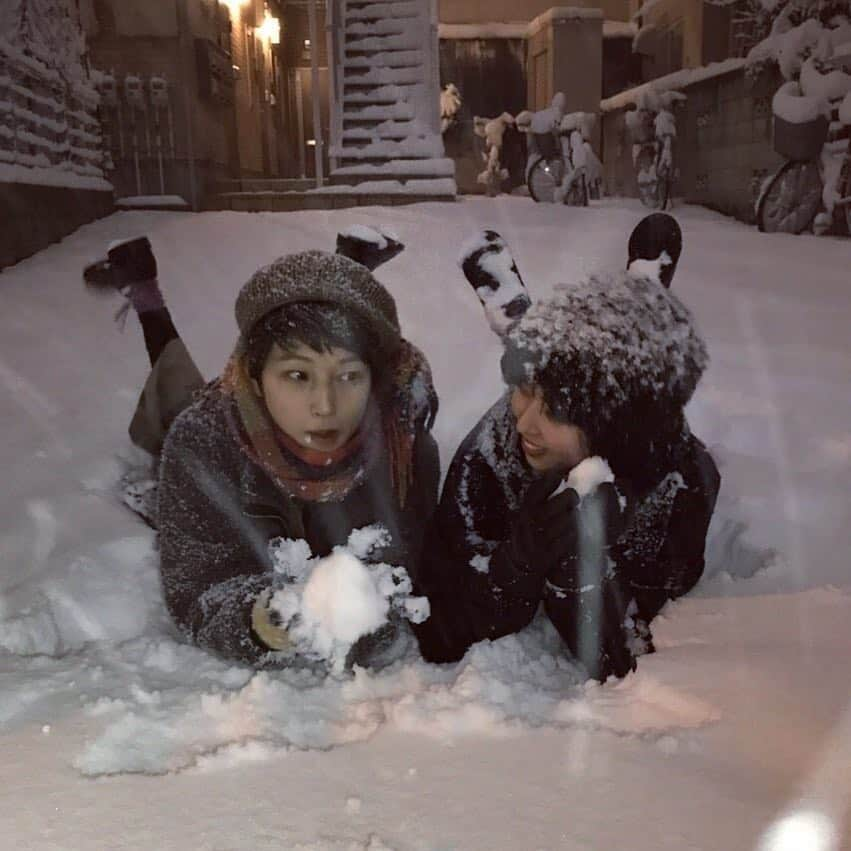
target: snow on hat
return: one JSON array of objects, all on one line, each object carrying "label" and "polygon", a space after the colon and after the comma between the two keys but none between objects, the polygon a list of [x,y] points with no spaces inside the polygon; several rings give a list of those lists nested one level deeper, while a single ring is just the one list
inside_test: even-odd
[{"label": "snow on hat", "polygon": [[545,401],[556,418],[582,427],[593,444],[617,437],[626,418],[645,417],[678,420],[708,362],[706,347],[696,329],[690,312],[675,295],[654,280],[625,273],[597,274],[576,285],[558,285],[552,298],[536,302],[508,333],[501,367],[508,384],[530,383],[541,387]]},{"label": "snow on hat", "polygon": [[387,354],[392,354],[399,348],[401,337],[395,301],[388,291],[377,281],[366,267],[344,256],[316,250],[310,250],[284,256],[255,272],[239,293],[235,306],[235,314],[240,333],[237,348],[244,348],[249,335],[258,321],[275,309],[294,302],[315,301],[332,303],[361,316],[376,333],[380,347]]}]

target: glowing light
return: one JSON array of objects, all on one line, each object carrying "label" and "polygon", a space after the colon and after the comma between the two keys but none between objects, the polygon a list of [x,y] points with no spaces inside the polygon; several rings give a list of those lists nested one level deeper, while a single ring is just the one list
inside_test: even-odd
[{"label": "glowing light", "polygon": [[247,4],[248,0],[222,0],[228,8],[230,12],[232,18],[236,16],[239,12],[241,8]]},{"label": "glowing light", "polygon": [[837,833],[831,818],[824,814],[816,811],[799,810],[782,817],[772,824],[763,835],[758,846],[758,851],[837,851]]},{"label": "glowing light", "polygon": [[280,35],[281,29],[279,20],[271,15],[270,15],[267,9],[262,25],[257,30],[257,34],[272,45],[276,45],[280,43]]}]

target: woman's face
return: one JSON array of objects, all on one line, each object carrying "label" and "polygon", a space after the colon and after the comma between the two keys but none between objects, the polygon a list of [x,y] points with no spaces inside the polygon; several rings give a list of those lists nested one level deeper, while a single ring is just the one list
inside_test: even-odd
[{"label": "woman's face", "polygon": [[325,352],[318,352],[303,344],[298,344],[289,352],[273,344],[258,381],[253,381],[255,392],[262,396],[272,419],[284,433],[304,448],[331,452],[345,445],[360,427],[369,401],[371,386],[371,370],[356,354],[337,347]]},{"label": "woman's face", "polygon": [[568,471],[589,456],[586,436],[582,429],[574,425],[561,423],[552,418],[544,402],[540,388],[523,385],[514,389],[511,398],[511,406],[520,440],[520,445],[529,466],[537,472]]}]

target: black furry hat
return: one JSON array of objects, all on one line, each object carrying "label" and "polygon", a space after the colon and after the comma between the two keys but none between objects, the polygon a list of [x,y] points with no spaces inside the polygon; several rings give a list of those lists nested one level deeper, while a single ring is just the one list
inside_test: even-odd
[{"label": "black furry hat", "polygon": [[502,364],[503,375],[510,385],[532,384],[541,388],[546,403],[555,419],[580,426],[587,435],[592,452],[602,454],[614,463],[639,453],[653,452],[657,445],[669,443],[682,428],[684,406],[689,401],[708,361],[706,346],[697,331],[689,311],[672,292],[651,279],[625,273],[597,274],[578,284],[558,286],[552,298],[536,302],[507,334]]}]

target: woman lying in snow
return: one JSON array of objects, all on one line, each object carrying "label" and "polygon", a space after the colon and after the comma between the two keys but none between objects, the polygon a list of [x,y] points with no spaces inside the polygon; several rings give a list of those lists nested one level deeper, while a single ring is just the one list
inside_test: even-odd
[{"label": "woman lying in snow", "polygon": [[[451,464],[416,583],[431,603],[431,618],[416,629],[423,655],[431,661],[457,661],[472,643],[517,632],[530,622],[540,606],[591,677],[600,680],[635,669],[635,654],[653,650],[648,625],[668,600],[688,592],[702,575],[705,539],[721,478],[702,443],[690,433],[683,411],[707,363],[707,353],[687,309],[657,280],[634,272],[594,276],[576,285],[558,287],[553,297],[532,307],[505,243],[488,231],[469,245],[461,263],[506,345],[501,366],[508,390],[463,441]],[[678,245],[661,269],[666,287],[679,255]],[[671,222],[651,219],[655,236]],[[630,262],[642,256],[631,242]]]},{"label": "woman lying in snow", "polygon": [[[86,269],[87,282],[119,288],[139,314],[152,367],[129,432],[135,444],[161,457],[157,517],[162,585],[168,610],[183,633],[197,645],[233,659],[257,665],[282,666],[306,663],[298,643],[270,605],[271,594],[287,580],[274,570],[268,544],[273,538],[304,539],[314,557],[327,555],[355,530],[380,523],[390,534],[371,558],[410,568],[421,547],[424,523],[436,504],[439,467],[436,445],[429,432],[437,407],[428,365],[421,353],[401,337],[394,299],[370,272],[382,258],[359,255],[362,262],[314,250],[283,257],[256,272],[240,291],[235,308],[240,337],[221,377],[206,386],[176,331],[156,281],[156,263],[146,237],[113,247],[107,260]],[[354,644],[347,662],[366,665],[392,657],[405,635],[397,618]],[[392,257],[402,246],[393,242],[386,249]]]}]

